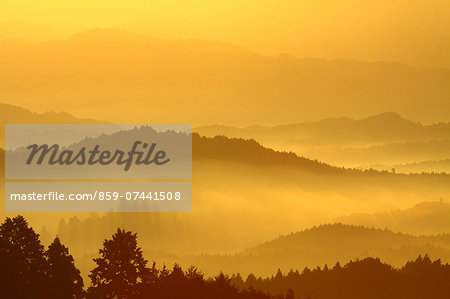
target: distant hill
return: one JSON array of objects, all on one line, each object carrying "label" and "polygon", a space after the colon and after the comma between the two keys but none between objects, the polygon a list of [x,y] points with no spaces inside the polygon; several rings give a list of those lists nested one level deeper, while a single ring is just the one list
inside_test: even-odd
[{"label": "distant hill", "polygon": [[[300,156],[292,152],[277,151],[262,145],[252,139],[230,138],[224,136],[206,137],[193,133],[193,154],[194,164],[200,165],[210,163],[230,164],[230,170],[237,164],[255,167],[261,175],[265,173],[274,182],[294,183],[305,188],[321,188],[326,189],[338,182],[343,185],[351,184],[356,177],[360,184],[386,184],[394,188],[404,188],[411,183],[415,182],[416,187],[421,186],[431,187],[432,182],[440,182],[433,187],[439,186],[448,180],[448,174],[415,174],[409,175],[395,174],[391,171],[363,170],[352,168],[337,167],[332,165]],[[326,186],[319,180],[322,175],[328,179],[333,177],[335,181],[329,181]],[[307,181],[300,180],[303,176],[310,177]],[[358,186],[351,186],[352,190]],[[229,168],[227,166],[220,167]]]},{"label": "distant hill", "polygon": [[51,111],[43,113],[36,113],[24,108],[17,106],[8,104],[0,103],[0,125],[9,124],[84,124],[103,123],[107,123],[99,120],[79,118],[69,113],[65,112],[57,112]]},{"label": "distant hill", "polygon": [[274,165],[283,166],[291,168],[298,168],[307,171],[331,173],[337,174],[347,172],[361,172],[357,170],[347,170],[299,156],[292,152],[280,152],[263,146],[252,139],[230,138],[223,136],[217,136],[210,138],[198,135],[193,133],[193,157],[194,161],[204,161],[209,159],[226,162],[237,162],[247,164],[252,164],[261,167]]},{"label": "distant hill", "polygon": [[407,209],[400,209],[370,214],[366,213],[360,213],[339,217],[335,220],[344,223],[367,226],[372,227],[383,228],[387,227],[394,231],[399,231],[407,233],[420,234],[431,234],[446,233],[450,232],[450,204],[443,201],[437,201],[433,202],[424,202]]},{"label": "distant hill", "polygon": [[[360,167],[364,169],[370,168],[391,170],[393,168],[406,172],[429,172],[431,169],[421,162],[429,160],[444,160],[450,158],[450,138],[444,139],[425,141],[396,142],[364,147],[345,147],[327,151],[318,149],[315,155],[322,160],[339,165],[344,165],[348,167]],[[314,156],[314,149],[307,153]]]},{"label": "distant hill", "polygon": [[[7,124],[98,124],[107,123],[99,120],[79,118],[73,115],[66,112],[56,112],[52,111],[43,113],[36,113],[26,109],[13,105],[5,104],[0,102],[0,147],[4,148],[4,125]],[[24,135],[23,138],[27,138]]]},{"label": "distant hill", "polygon": [[433,258],[441,258],[445,263],[450,261],[450,234],[435,236],[415,236],[399,233],[395,233],[387,229],[383,230],[350,225],[336,224],[327,224],[282,236],[254,247],[245,250],[235,255],[205,255],[180,257],[160,254],[160,261],[172,262],[176,260],[184,265],[196,264],[208,273],[214,273],[220,269],[228,273],[234,273],[239,269],[242,274],[254,273],[264,276],[273,274],[279,268],[285,273],[292,269],[301,271],[306,266],[310,268],[327,265],[332,267],[336,262],[345,263],[351,260],[362,259],[368,257],[379,257],[383,261],[399,266],[419,255],[429,254]]},{"label": "distant hill", "polygon": [[[414,181],[417,186],[429,186],[429,182],[436,182],[440,188],[442,182],[446,181],[448,175],[443,174],[431,175],[396,175],[390,171],[364,170],[353,168],[336,167],[329,164],[303,157],[291,152],[278,151],[264,146],[252,139],[230,138],[223,136],[205,137],[196,133],[192,134],[192,156],[194,163],[198,165],[219,164],[230,171],[235,164],[244,166],[251,171],[257,170],[261,174],[274,182],[289,183],[293,182],[305,188],[318,188],[321,183],[318,179],[323,175],[336,177],[342,184],[350,184],[354,178],[358,178],[366,183],[371,185],[380,183],[392,185],[398,184],[398,189],[403,184],[409,184]],[[137,138],[147,138],[164,142],[164,138],[160,140],[159,135],[169,136],[176,133],[157,134],[151,127],[143,127],[112,134],[107,134],[92,138],[83,139],[70,145],[69,149],[76,150],[84,146],[88,147],[97,144],[113,145],[118,144],[128,144]],[[185,156],[185,151],[181,148],[173,148],[172,154]],[[338,181],[334,181],[327,185],[319,188],[335,188]],[[76,119],[68,114],[68,120],[73,119],[82,123],[89,120]],[[306,181],[298,180],[302,176],[313,177]],[[30,114],[38,119],[42,114]],[[281,172],[273,177],[272,171]],[[18,110],[26,114],[30,113],[25,110]],[[23,154],[21,150],[19,155]]]},{"label": "distant hill", "polygon": [[274,240],[262,244],[253,248],[245,250],[244,254],[262,255],[267,253],[271,254],[282,251],[316,249],[320,249],[327,253],[332,250],[341,251],[346,251],[353,254],[363,251],[369,252],[389,247],[394,248],[399,248],[405,246],[420,245],[424,245],[432,243],[438,246],[450,247],[450,234],[439,236],[420,236],[418,237],[402,233],[395,233],[390,230],[369,228],[361,226],[347,225],[338,223],[319,226],[282,236]]},{"label": "distant hill", "polygon": [[[202,135],[209,136],[222,135],[239,138],[253,138],[264,145],[275,149],[293,151],[302,156],[320,160],[330,164],[348,167],[359,167],[366,169],[378,164],[384,164],[385,167],[372,167],[378,169],[386,169],[390,170],[399,164],[414,163],[426,160],[438,160],[450,158],[450,123],[440,123],[429,125],[424,125],[410,121],[395,113],[389,112],[357,120],[346,118],[330,118],[318,122],[302,123],[270,127],[254,126],[242,128],[216,125],[199,127],[194,130]],[[426,165],[421,170],[420,165],[416,165],[416,172],[427,171]]]},{"label": "distant hill", "polygon": [[[253,53],[238,46],[208,41],[156,39],[134,34],[120,29],[109,28],[91,30],[77,34],[68,39],[29,43],[7,40],[0,41],[2,52],[0,59],[0,87],[3,101],[37,109],[66,109],[74,113],[115,122],[132,122],[145,123],[150,117],[154,123],[172,123],[174,118],[181,123],[205,124],[218,123],[244,124],[275,124],[308,121],[333,116],[349,115],[358,117],[384,111],[398,111],[409,118],[428,122],[436,120],[450,121],[447,111],[450,109],[448,102],[450,70],[418,68],[395,62],[369,62],[349,60],[331,60],[299,58],[288,55],[265,56]],[[172,109],[166,109],[169,102]]]},{"label": "distant hill", "polygon": [[269,127],[253,126],[241,128],[235,127],[217,125],[196,127],[195,131],[202,135],[207,136],[224,135],[229,137],[246,138],[252,138],[265,143],[279,143],[284,145],[301,146],[299,145],[312,146],[351,146],[372,145],[396,142],[401,142],[424,141],[446,139],[450,139],[450,123],[442,123],[430,125],[424,125],[410,121],[393,112],[388,112],[357,120],[348,118],[331,118],[316,122],[301,123]]},{"label": "distant hill", "polygon": [[[444,172],[446,173],[450,173],[450,159],[443,159],[441,160],[429,160],[412,163],[403,164],[387,165],[371,165],[370,168],[381,170],[391,170],[393,167],[397,172],[408,173],[412,173],[429,172],[440,173]],[[446,155],[446,157],[450,156],[450,155]],[[448,143],[450,144],[450,140]]]}]

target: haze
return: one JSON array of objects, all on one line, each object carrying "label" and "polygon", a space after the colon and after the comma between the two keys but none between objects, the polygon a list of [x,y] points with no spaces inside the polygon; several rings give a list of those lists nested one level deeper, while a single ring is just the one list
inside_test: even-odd
[{"label": "haze", "polygon": [[417,66],[450,67],[450,40],[449,36],[450,18],[450,8],[447,0],[433,0],[367,1],[349,0],[345,1],[329,0],[314,1],[308,0],[257,1],[253,0],[209,1],[204,0],[186,1],[177,0],[165,1],[153,1],[123,0],[111,2],[102,0],[86,1],[19,1],[2,1],[0,15],[3,25],[0,25],[0,37],[13,38],[30,38],[44,40],[67,37],[75,33],[95,28],[119,27],[138,33],[155,37],[177,39],[188,39],[193,38],[234,43],[259,52],[270,54],[288,53],[301,57],[309,57],[333,59],[346,58],[365,60],[376,60],[399,61]]}]

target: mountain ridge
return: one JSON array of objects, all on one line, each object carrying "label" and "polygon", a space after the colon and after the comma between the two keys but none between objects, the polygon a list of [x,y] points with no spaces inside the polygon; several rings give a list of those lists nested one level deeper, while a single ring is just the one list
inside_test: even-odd
[{"label": "mountain ridge", "polygon": [[284,272],[294,269],[301,270],[306,267],[314,268],[319,265],[333,265],[337,262],[345,263],[351,260],[363,259],[369,257],[375,257],[395,265],[400,265],[420,255],[428,255],[434,258],[440,258],[445,262],[450,261],[450,234],[416,236],[392,231],[388,229],[379,229],[362,226],[334,223],[314,226],[300,231],[290,233],[245,249],[234,254],[224,255],[219,254],[187,255],[183,256],[146,249],[156,256],[159,263],[171,263],[176,261],[184,265],[195,264],[200,266],[208,273],[214,273],[219,269],[228,273],[232,273],[239,269],[246,275],[250,273],[261,275],[270,275],[280,269]]},{"label": "mountain ridge", "polygon": [[394,231],[401,231],[410,234],[446,234],[450,229],[450,204],[446,203],[442,196],[440,201],[433,201],[421,202],[409,208],[375,212],[376,213],[356,213],[336,218],[335,221],[340,223],[368,226],[379,228],[388,227]]},{"label": "mountain ridge", "polygon": [[55,124],[62,123],[74,124],[81,123],[79,124],[100,123],[107,123],[102,121],[92,119],[84,118],[79,118],[65,111],[49,111],[42,113],[32,112],[31,110],[18,106],[4,103],[0,103],[0,125],[9,124],[27,124],[25,123],[33,124],[40,123],[38,124],[55,123]]},{"label": "mountain ridge", "polygon": [[[384,112],[379,114],[357,119],[348,117],[332,117],[312,122],[307,122],[295,123],[272,126],[265,126],[255,125],[240,127],[225,125],[215,124],[195,127],[194,130],[200,133],[208,129],[225,130],[231,130],[240,131],[244,130],[267,131],[274,130],[272,131],[291,129],[295,129],[325,126],[334,126],[336,125],[345,126],[357,124],[362,124],[370,126],[375,126],[386,123],[390,126],[394,125],[404,127],[417,129],[430,128],[439,128],[443,127],[450,130],[450,122],[441,122],[428,125],[422,125],[419,121],[419,123],[407,119],[394,112]],[[217,135],[221,135],[220,131]]]},{"label": "mountain ridge", "polygon": [[[380,111],[400,111],[409,118],[426,121],[443,119],[449,121],[446,112],[450,78],[450,70],[416,68],[398,63],[298,58],[290,55],[262,55],[217,42],[184,40],[166,40],[147,38],[116,29],[97,29],[68,39],[37,43],[15,43],[11,41],[1,41],[2,55],[0,59],[0,87],[7,95],[6,102],[37,109],[66,109],[76,114],[81,114],[114,122],[127,122],[132,114],[134,121],[142,123],[148,118],[148,111],[155,111],[153,118],[156,123],[169,123],[175,118],[184,123],[203,124],[217,122],[238,124],[267,123],[270,114],[270,124],[293,123],[300,119],[310,120],[345,114],[357,117]],[[165,109],[168,102],[176,109]],[[119,105],[126,99],[131,105]],[[89,104],[89,112],[81,108]],[[189,109],[195,105],[203,109]]]}]

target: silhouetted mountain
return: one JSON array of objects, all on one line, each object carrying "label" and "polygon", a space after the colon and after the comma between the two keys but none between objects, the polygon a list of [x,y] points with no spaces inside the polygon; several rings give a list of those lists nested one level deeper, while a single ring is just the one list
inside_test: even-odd
[{"label": "silhouetted mountain", "polygon": [[442,123],[430,125],[423,125],[408,120],[395,113],[388,112],[358,120],[347,118],[331,118],[316,122],[285,125],[270,127],[253,126],[241,128],[226,126],[214,125],[195,128],[195,131],[202,135],[207,136],[224,135],[229,137],[246,138],[253,138],[264,143],[278,143],[285,146],[298,146],[302,145],[309,146],[342,146],[376,144],[391,142],[422,141],[445,139],[450,138],[450,123]]},{"label": "silhouetted mountain", "polygon": [[51,111],[43,113],[36,113],[18,106],[7,104],[0,103],[0,125],[9,124],[83,124],[106,123],[98,120],[90,119],[79,118],[70,114],[66,112],[57,112]]},{"label": "silhouetted mountain", "polygon": [[337,218],[336,221],[344,223],[368,226],[382,228],[387,227],[392,230],[415,234],[431,234],[448,233],[450,230],[450,204],[446,203],[443,201],[436,201],[434,202],[424,202],[407,209],[400,209],[370,214],[366,213],[358,213]]},{"label": "silhouetted mountain", "polygon": [[[423,172],[434,173],[450,173],[450,159],[444,159],[442,160],[429,160],[411,163],[404,164],[386,165],[380,164],[376,165],[372,165],[369,167],[378,170],[391,170],[393,167],[397,172],[406,173],[419,173]],[[446,155],[447,158],[449,155]],[[446,143],[450,143],[450,141]],[[448,149],[449,147],[445,148]]]},{"label": "silhouetted mountain", "polygon": [[[255,54],[236,46],[214,42],[153,39],[116,29],[97,29],[75,35],[70,39],[35,43],[25,43],[10,41],[1,41],[2,55],[0,59],[0,87],[7,95],[5,101],[28,107],[42,107],[61,110],[66,109],[74,113],[112,121],[145,123],[151,115],[153,123],[169,123],[174,119],[181,123],[207,124],[215,122],[239,124],[275,124],[303,119],[308,121],[335,115],[348,115],[359,117],[381,111],[399,111],[407,117],[425,121],[442,120],[448,121],[448,101],[445,100],[449,92],[450,70],[415,68],[395,62],[367,62],[343,60],[300,59],[289,55],[267,56]],[[172,109],[166,109],[169,102]]]},{"label": "silhouetted mountain", "polygon": [[384,230],[351,225],[335,224],[327,224],[282,236],[232,255],[191,255],[181,256],[165,254],[161,252],[151,252],[159,262],[172,263],[176,261],[182,265],[196,264],[207,273],[213,273],[220,269],[228,273],[234,273],[239,272],[245,275],[252,273],[263,276],[269,275],[280,269],[285,273],[292,269],[314,268],[318,265],[327,265],[331,266],[338,262],[342,264],[352,260],[370,257],[379,257],[383,261],[396,266],[401,266],[409,260],[413,259],[419,255],[429,254],[433,258],[440,258],[445,262],[450,261],[450,234],[440,235],[416,236]]},{"label": "silhouetted mountain", "polygon": [[[333,161],[336,165],[344,165],[348,167],[360,167],[364,169],[370,168],[391,170],[393,168],[406,169],[406,167],[402,167],[401,164],[419,163],[425,160],[434,160],[447,159],[450,155],[450,139],[442,139],[439,140],[389,143],[365,147],[354,147],[340,148],[317,154],[322,159],[329,162]],[[422,168],[417,164],[414,172],[428,172],[426,165]],[[386,167],[379,167],[384,164]]]},{"label": "silhouetted mountain", "polygon": [[312,249],[319,249],[327,252],[331,250],[336,251],[347,251],[348,254],[353,254],[364,251],[368,252],[378,250],[389,247],[394,248],[399,248],[406,246],[433,244],[439,246],[450,247],[450,234],[442,236],[420,236],[418,237],[401,233],[395,233],[386,229],[384,230],[337,223],[335,224],[324,225],[283,236],[250,249],[243,252],[246,254],[253,254],[257,255],[270,254],[285,251],[294,251]]},{"label": "silhouetted mountain", "polygon": [[[66,112],[56,112],[52,111],[43,113],[36,113],[20,107],[12,105],[0,103],[0,147],[4,147],[4,125],[7,124],[100,124],[105,122],[99,120],[79,118]],[[27,139],[27,136],[17,136],[17,139]],[[33,132],[29,133],[33,135]]]},{"label": "silhouetted mountain", "polygon": [[195,131],[202,135],[208,136],[223,135],[230,137],[244,138],[248,139],[252,138],[264,145],[279,150],[286,150],[293,151],[302,156],[320,160],[330,164],[348,167],[359,167],[367,169],[376,164],[385,164],[385,169],[390,170],[400,163],[410,163],[428,160],[447,159],[450,155],[450,123],[441,123],[430,125],[424,125],[407,120],[395,113],[384,113],[379,115],[369,117],[359,120],[355,120],[347,118],[332,118],[323,120],[319,122],[294,124],[271,127],[254,126],[242,128],[215,125],[196,128]]},{"label": "silhouetted mountain", "polygon": [[272,149],[264,147],[260,144],[252,139],[248,140],[239,138],[230,138],[223,136],[217,136],[210,138],[201,136],[197,134],[193,134],[193,159],[198,161],[211,159],[221,161],[238,162],[240,163],[257,165],[260,167],[275,165],[301,169],[304,171],[309,171],[327,173],[331,173],[358,172],[358,170],[347,170],[331,166],[327,164],[301,157],[292,152],[284,152],[276,151]]}]

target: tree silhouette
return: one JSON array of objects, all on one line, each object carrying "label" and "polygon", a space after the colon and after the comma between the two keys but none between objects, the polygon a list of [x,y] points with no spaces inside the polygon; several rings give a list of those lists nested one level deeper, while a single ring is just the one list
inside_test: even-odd
[{"label": "tree silhouette", "polygon": [[[415,260],[408,262],[403,268],[394,268],[377,258],[365,258],[361,260],[351,261],[342,265],[338,263],[331,269],[326,265],[322,268],[317,266],[312,269],[305,268],[301,274],[298,270],[291,270],[285,274],[280,270],[273,276],[264,278],[249,274],[245,282],[239,273],[230,277],[223,273],[213,278],[206,278],[193,266],[185,271],[176,263],[171,270],[164,265],[160,271],[154,261],[151,268],[146,267],[147,262],[143,257],[141,249],[137,245],[136,234],[118,229],[110,240],[105,240],[99,258],[94,259],[96,266],[92,271],[90,276],[92,283],[86,294],[88,298],[102,299],[106,298],[129,299],[153,298],[216,299],[291,299],[295,298],[376,299],[380,298],[393,299],[405,298],[412,299],[432,298],[447,299],[450,292],[450,265],[439,260],[431,260],[428,255],[420,256]],[[22,216],[7,218],[0,228],[0,298],[29,299],[29,298],[48,299],[83,298],[83,283],[69,250],[56,238],[45,253],[37,235]]]},{"label": "tree silhouette", "polygon": [[231,298],[237,293],[237,289],[233,286],[230,283],[230,278],[223,273],[221,272],[218,276],[217,275],[212,283],[213,288],[216,290],[218,297],[216,298]]},{"label": "tree silhouette", "polygon": [[135,298],[139,295],[139,291],[142,283],[148,272],[146,267],[147,261],[143,258],[142,251],[137,245],[137,236],[129,231],[121,230],[120,227],[110,240],[105,240],[103,244],[103,248],[99,250],[100,257],[93,260],[97,265],[91,272],[90,277],[92,286],[88,290],[89,297],[96,298],[116,298],[120,299],[125,298]]},{"label": "tree silhouette", "polygon": [[293,288],[289,288],[289,289],[286,295],[285,299],[295,299],[294,293],[292,289]]},{"label": "tree silhouette", "polygon": [[2,293],[8,298],[47,298],[48,285],[45,279],[46,269],[46,262],[44,256],[44,247],[40,244],[39,236],[28,224],[23,216],[18,216],[14,218],[6,218],[5,222],[0,226],[0,249],[1,283],[0,285]]},{"label": "tree silhouette", "polygon": [[187,294],[189,294],[190,298],[195,298],[196,295],[200,295],[201,290],[205,290],[205,284],[204,275],[194,266],[190,266],[192,267],[189,267],[185,274],[187,281],[188,286],[187,287]]},{"label": "tree silhouette", "polygon": [[185,295],[187,287],[188,282],[182,269],[178,264],[174,264],[173,269],[167,277],[161,281],[162,287],[165,297],[174,298],[181,298]]},{"label": "tree silhouette", "polygon": [[60,240],[57,236],[45,253],[48,264],[48,271],[47,276],[50,287],[50,297],[61,299],[68,298],[83,298],[83,281],[81,277],[80,272],[75,266],[73,257],[69,253],[68,248],[61,244]]}]

